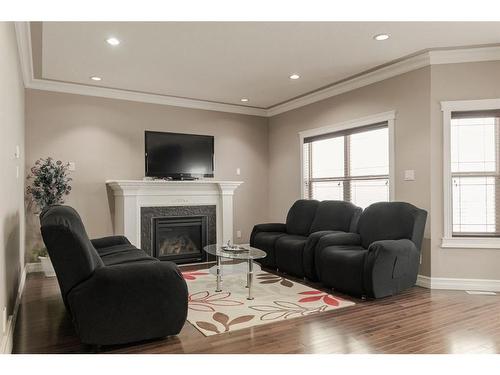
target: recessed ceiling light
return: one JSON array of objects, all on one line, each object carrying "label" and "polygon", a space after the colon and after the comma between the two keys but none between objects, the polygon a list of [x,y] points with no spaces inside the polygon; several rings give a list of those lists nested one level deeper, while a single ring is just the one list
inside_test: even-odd
[{"label": "recessed ceiling light", "polygon": [[120,44],[120,40],[118,40],[118,39],[114,37],[109,37],[111,38],[106,39],[106,42],[111,45],[114,46],[116,46]]},{"label": "recessed ceiling light", "polygon": [[102,78],[97,76],[94,76],[90,77],[91,80],[96,81],[101,81],[102,79]]},{"label": "recessed ceiling light", "polygon": [[242,102],[247,102],[250,100],[247,98],[243,98],[239,100]]},{"label": "recessed ceiling light", "polygon": [[300,77],[301,76],[297,74],[293,74],[289,76],[290,79],[295,80],[299,79]]},{"label": "recessed ceiling light", "polygon": [[378,41],[383,41],[389,39],[390,36],[387,34],[378,34],[373,37],[373,39],[374,39]]}]

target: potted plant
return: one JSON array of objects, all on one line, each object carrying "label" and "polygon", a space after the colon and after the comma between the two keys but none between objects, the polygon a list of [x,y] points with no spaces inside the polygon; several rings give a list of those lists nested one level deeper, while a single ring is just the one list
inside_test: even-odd
[{"label": "potted plant", "polygon": [[[31,201],[36,207],[36,212],[39,213],[46,207],[51,205],[64,203],[64,197],[68,195],[71,191],[70,182],[73,180],[68,176],[69,172],[69,163],[64,163],[59,160],[56,161],[50,157],[38,159],[35,163],[27,177],[29,185],[26,189],[27,196],[31,199]],[[36,249],[38,258],[41,262],[46,276],[54,276],[55,274],[46,249]]]},{"label": "potted plant", "polygon": [[41,262],[42,268],[43,271],[46,277],[52,277],[56,275],[53,266],[51,262],[46,248],[44,247],[40,247],[42,248],[35,249],[33,252],[34,257],[35,257]]}]

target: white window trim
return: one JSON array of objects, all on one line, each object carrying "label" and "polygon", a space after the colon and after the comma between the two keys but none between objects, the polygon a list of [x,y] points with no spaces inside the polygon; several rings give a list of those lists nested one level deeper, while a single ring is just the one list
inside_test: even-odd
[{"label": "white window trim", "polygon": [[389,200],[394,202],[395,192],[395,161],[394,138],[394,128],[396,113],[396,111],[390,111],[381,113],[360,118],[318,128],[305,130],[298,133],[299,137],[300,169],[300,188],[301,198],[304,197],[304,180],[303,161],[304,157],[303,152],[303,148],[304,138],[326,134],[360,127],[384,122],[388,122],[389,148]]},{"label": "white window trim", "polygon": [[451,112],[458,111],[491,110],[500,108],[500,99],[486,99],[484,100],[441,101],[441,108],[443,115],[443,210],[444,230],[441,247],[446,248],[468,249],[472,248],[485,249],[500,249],[500,238],[472,237],[452,237],[452,213],[451,160]]}]

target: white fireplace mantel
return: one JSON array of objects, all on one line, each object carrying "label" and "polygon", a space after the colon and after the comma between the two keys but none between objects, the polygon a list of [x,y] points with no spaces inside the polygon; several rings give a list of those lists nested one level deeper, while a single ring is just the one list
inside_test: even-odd
[{"label": "white fireplace mantel", "polygon": [[112,190],[114,197],[114,234],[124,234],[136,247],[141,247],[141,207],[181,206],[216,205],[217,243],[233,242],[233,194],[237,187],[243,183],[242,181],[228,181],[206,180],[184,181],[144,180],[107,180],[106,185]]}]

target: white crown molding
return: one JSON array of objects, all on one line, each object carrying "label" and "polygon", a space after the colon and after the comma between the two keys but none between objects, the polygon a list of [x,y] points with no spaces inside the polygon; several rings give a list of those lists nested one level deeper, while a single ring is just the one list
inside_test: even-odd
[{"label": "white crown molding", "polygon": [[260,116],[266,117],[267,113],[266,109],[221,103],[201,100],[154,94],[144,93],[126,90],[106,88],[102,87],[41,79],[34,78],[32,50],[30,26],[29,22],[15,22],[16,33],[21,67],[25,88],[74,94],[123,100],[188,108]]},{"label": "white crown molding", "polygon": [[63,82],[40,79],[32,79],[27,88],[41,90],[59,92],[81,95],[123,100],[180,107],[240,114],[260,116],[266,117],[266,110],[264,109],[212,102],[207,101],[152,94],[116,89],[107,88]]},{"label": "white crown molding", "polygon": [[430,65],[449,64],[459,63],[493,61],[500,60],[500,46],[493,46],[491,47],[482,47],[462,49],[446,50],[437,50],[429,51],[430,61]]},{"label": "white crown molding", "polygon": [[359,88],[402,74],[430,65],[428,53],[423,53],[381,68],[348,80],[314,92],[299,98],[291,100],[281,104],[272,107],[267,110],[267,116],[270,117],[322,100]]},{"label": "white crown molding", "polygon": [[30,26],[29,22],[15,22],[19,54],[24,83],[26,88],[116,99],[189,108],[242,114],[266,117],[271,117],[310,104],[405,73],[424,67],[437,64],[446,64],[500,60],[500,46],[427,51],[381,67],[303,96],[265,109],[193,99],[107,88],[102,87],[34,78]]},{"label": "white crown molding", "polygon": [[31,34],[30,29],[29,22],[15,22],[15,27],[18,49],[19,56],[22,74],[25,87],[28,87],[32,80],[34,76],[33,63],[32,53]]},{"label": "white crown molding", "polygon": [[462,49],[446,50],[433,50],[422,53],[372,71],[367,73],[304,96],[272,107],[267,110],[267,116],[270,117],[337,95],[381,81],[402,74],[424,67],[432,65],[488,61],[493,61],[500,60],[500,46],[484,47]]},{"label": "white crown molding", "polygon": [[500,280],[482,279],[473,279],[451,278],[431,277],[420,275],[418,275],[416,284],[419,286],[430,289],[455,290],[491,291],[496,292],[500,292]]}]

